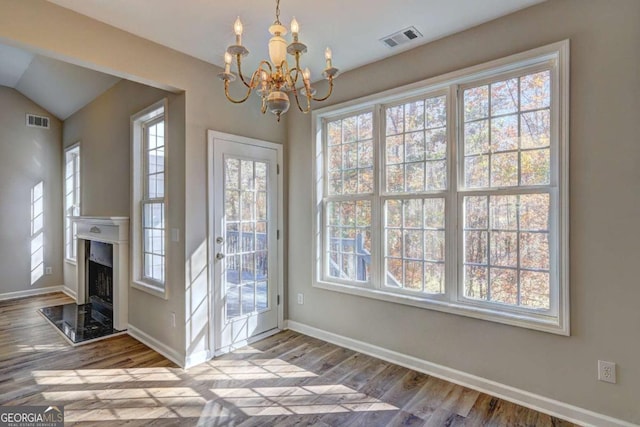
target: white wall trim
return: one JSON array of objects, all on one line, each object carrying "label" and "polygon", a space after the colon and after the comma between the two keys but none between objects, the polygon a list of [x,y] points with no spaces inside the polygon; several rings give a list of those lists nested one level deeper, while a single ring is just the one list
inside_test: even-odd
[{"label": "white wall trim", "polygon": [[0,301],[16,299],[53,293],[60,292],[64,292],[64,286],[60,285],[58,286],[52,286],[41,288],[31,289],[27,290],[4,293],[0,294]]},{"label": "white wall trim", "polygon": [[75,300],[77,303],[77,295],[76,291],[64,285],[61,290],[64,293],[68,296]]},{"label": "white wall trim", "polygon": [[130,336],[144,344],[173,362],[180,367],[185,367],[184,356],[175,351],[174,349],[163,343],[132,325],[130,323],[128,326],[127,332]]},{"label": "white wall trim", "polygon": [[581,425],[590,426],[604,426],[637,427],[635,424],[562,402],[497,382],[424,360],[350,338],[294,321],[289,319],[285,324],[285,328],[368,355],[460,385],[506,400],[525,407]]}]

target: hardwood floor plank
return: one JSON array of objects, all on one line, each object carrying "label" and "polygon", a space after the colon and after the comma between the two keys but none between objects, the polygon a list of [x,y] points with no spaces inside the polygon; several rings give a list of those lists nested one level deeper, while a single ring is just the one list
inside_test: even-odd
[{"label": "hardwood floor plank", "polygon": [[77,347],[71,347],[37,311],[41,307],[73,302],[67,296],[57,293],[40,296],[0,302],[0,405],[61,405],[65,407],[66,425],[91,426],[215,426],[219,427],[252,426],[438,426],[568,426],[572,424],[490,396],[347,349],[290,331],[284,331],[248,346],[185,371],[128,335],[118,336]]}]

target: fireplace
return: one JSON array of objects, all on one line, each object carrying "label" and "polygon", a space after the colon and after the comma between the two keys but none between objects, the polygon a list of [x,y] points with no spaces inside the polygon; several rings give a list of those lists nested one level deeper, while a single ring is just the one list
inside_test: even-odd
[{"label": "fireplace", "polygon": [[77,290],[76,303],[44,308],[40,312],[75,345],[109,337],[126,331],[128,324],[129,248],[128,242],[129,230],[129,219],[124,217],[77,217],[73,218],[77,225]]},{"label": "fireplace", "polygon": [[129,234],[129,219],[124,217],[76,217],[78,245],[77,270],[77,304],[93,303],[92,298],[99,303],[111,305],[113,310],[113,328],[120,331],[126,330],[128,326],[128,296],[129,270],[128,266],[129,254],[128,238]]}]

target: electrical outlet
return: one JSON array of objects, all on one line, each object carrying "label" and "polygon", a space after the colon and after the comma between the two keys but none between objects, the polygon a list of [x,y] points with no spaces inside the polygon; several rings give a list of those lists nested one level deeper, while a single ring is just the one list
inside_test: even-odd
[{"label": "electrical outlet", "polygon": [[177,327],[176,326],[176,316],[174,312],[171,312],[170,315],[170,323],[173,328]]},{"label": "electrical outlet", "polygon": [[301,305],[304,304],[304,294],[302,293],[298,293],[297,296],[297,303]]},{"label": "electrical outlet", "polygon": [[45,267],[45,275],[52,275],[52,267]]},{"label": "electrical outlet", "polygon": [[598,360],[598,380],[611,383],[616,383],[616,364],[613,362],[604,361]]}]

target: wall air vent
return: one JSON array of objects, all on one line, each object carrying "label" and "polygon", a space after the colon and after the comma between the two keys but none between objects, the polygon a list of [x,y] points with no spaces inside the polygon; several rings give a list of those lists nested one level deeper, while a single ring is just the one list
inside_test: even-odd
[{"label": "wall air vent", "polygon": [[28,113],[26,116],[26,125],[29,127],[33,127],[49,129],[50,127],[50,119],[47,117],[31,114]]},{"label": "wall air vent", "polygon": [[385,37],[381,38],[380,41],[388,47],[393,48],[398,46],[412,41],[424,37],[415,27],[411,26]]}]

